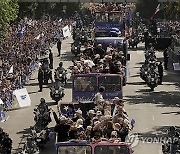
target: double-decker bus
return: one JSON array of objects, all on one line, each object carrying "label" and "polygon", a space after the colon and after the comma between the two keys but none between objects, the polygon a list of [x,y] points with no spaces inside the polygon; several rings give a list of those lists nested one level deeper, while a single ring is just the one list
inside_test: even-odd
[{"label": "double-decker bus", "polygon": [[133,13],[126,13],[126,15],[123,14],[122,11],[96,11],[94,17],[95,15],[95,46],[99,44],[102,44],[102,47],[106,50],[109,44],[111,43],[114,47],[119,49],[124,53],[125,61],[125,73],[124,71],[125,77],[123,77],[123,85],[125,85],[127,80],[127,75],[128,65],[127,61],[130,60],[130,54],[128,54],[126,36],[125,38],[125,33],[126,21],[129,20],[127,16]]}]

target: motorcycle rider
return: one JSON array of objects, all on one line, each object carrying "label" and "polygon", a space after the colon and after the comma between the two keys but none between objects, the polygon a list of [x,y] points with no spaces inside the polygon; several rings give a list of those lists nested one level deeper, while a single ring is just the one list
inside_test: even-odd
[{"label": "motorcycle rider", "polygon": [[48,108],[47,103],[46,103],[44,98],[41,98],[40,101],[40,103],[37,108],[39,110],[40,109],[44,109],[44,112],[48,111]]},{"label": "motorcycle rider", "polygon": [[9,136],[9,134],[5,133],[4,137],[2,141],[2,145],[0,146],[2,146],[2,150],[1,153],[4,154],[11,154],[12,144],[12,140]]},{"label": "motorcycle rider", "polygon": [[[45,127],[51,122],[50,111],[48,108],[47,103],[46,103],[44,98],[42,98],[40,99],[40,103],[37,108],[38,109],[33,110],[36,112],[34,112],[35,116],[34,121],[35,119],[36,123],[40,123],[39,122],[41,123],[41,128],[42,127],[44,128]],[[38,119],[39,119],[39,115],[41,115],[41,119],[42,121],[40,122]]]},{"label": "motorcycle rider", "polygon": [[66,71],[64,67],[63,66],[63,62],[60,62],[59,64],[59,68],[58,66],[57,70],[59,74],[62,74],[63,79],[63,83],[64,81],[66,85]]},{"label": "motorcycle rider", "polygon": [[162,146],[162,150],[165,152],[172,153],[170,154],[175,154],[178,149],[178,145],[179,145],[180,138],[179,138],[180,136],[179,131],[178,133],[175,126],[171,126],[168,132],[168,141],[169,141],[168,143],[164,143]]}]

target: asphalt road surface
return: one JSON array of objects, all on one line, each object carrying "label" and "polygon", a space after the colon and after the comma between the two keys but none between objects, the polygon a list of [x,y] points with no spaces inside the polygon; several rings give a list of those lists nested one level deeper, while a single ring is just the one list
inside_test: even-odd
[{"label": "asphalt road surface", "polygon": [[[163,80],[163,84],[157,87],[154,92],[150,92],[150,88],[148,88],[140,78],[139,73],[140,68],[144,59],[143,45],[139,45],[139,48],[136,50],[129,50],[131,55],[131,59],[129,62],[129,73],[128,82],[123,91],[124,98],[126,102],[125,108],[129,115],[130,120],[132,117],[136,122],[134,130],[130,133],[139,134],[133,144],[135,145],[134,150],[134,154],[161,154],[161,143],[153,143],[155,139],[157,140],[161,138],[168,128],[168,126],[174,125],[179,126],[180,122],[180,113],[179,109],[180,101],[180,73],[174,71],[170,65],[168,71],[166,71]],[[45,97],[47,104],[57,112],[57,108],[54,101],[52,101],[49,95],[49,88],[46,86],[43,87],[43,92],[38,92],[37,71],[32,75],[31,79],[27,85],[25,86],[27,89],[32,101],[31,107],[25,108],[19,108],[19,106],[16,99],[15,99],[13,108],[6,113],[6,121],[0,124],[3,129],[10,134],[10,136],[13,140],[13,153],[18,153],[18,148],[21,148],[26,138],[24,137],[29,134],[30,129],[29,128],[34,125],[33,116],[33,110],[38,103],[41,97]],[[72,65],[71,59],[74,58],[70,51],[70,44],[72,41],[69,37],[69,39],[63,41],[62,48],[62,54],[61,58],[57,57],[57,51],[56,46],[53,47],[54,59],[54,68],[57,68],[60,61],[63,61],[65,69]],[[54,143],[53,139],[46,144],[44,149],[41,152],[41,154],[51,154],[55,152]],[[69,80],[68,84],[65,90],[65,96],[62,101],[62,103],[67,103],[71,102],[71,84]],[[162,60],[162,52],[157,52],[156,55],[159,59],[159,61]],[[49,126],[52,130],[55,125],[54,119]]]}]

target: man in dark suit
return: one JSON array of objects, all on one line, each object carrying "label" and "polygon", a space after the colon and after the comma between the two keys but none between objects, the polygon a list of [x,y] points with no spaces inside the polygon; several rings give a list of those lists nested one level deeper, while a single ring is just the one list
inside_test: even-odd
[{"label": "man in dark suit", "polygon": [[58,54],[58,58],[60,56],[61,52],[61,47],[62,43],[60,39],[59,39],[57,43]]},{"label": "man in dark suit", "polygon": [[50,48],[49,51],[49,58],[50,64],[49,65],[50,69],[53,69],[53,54]]},{"label": "man in dark suit", "polygon": [[38,72],[38,77],[39,87],[39,91],[37,92],[42,92],[43,84],[43,80],[44,74],[42,68],[40,68]]}]

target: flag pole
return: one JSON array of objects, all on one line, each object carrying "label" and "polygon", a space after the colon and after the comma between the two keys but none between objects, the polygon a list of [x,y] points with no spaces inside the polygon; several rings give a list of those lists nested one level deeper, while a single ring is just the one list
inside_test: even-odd
[{"label": "flag pole", "polygon": [[[163,12],[164,16],[164,23],[166,19],[166,16],[165,7],[164,8]],[[165,2],[164,5],[162,1],[162,5],[165,6],[165,5]],[[167,1],[168,1],[169,0],[167,0]]]}]

